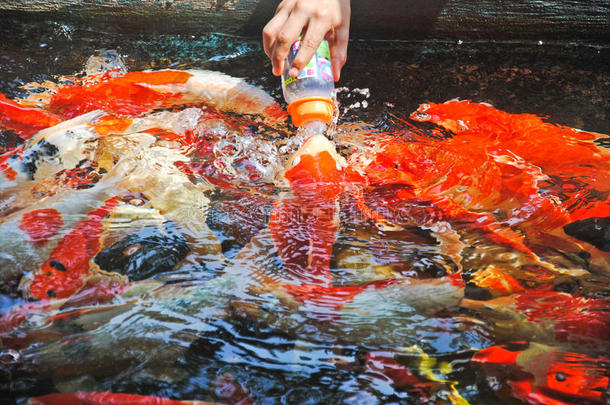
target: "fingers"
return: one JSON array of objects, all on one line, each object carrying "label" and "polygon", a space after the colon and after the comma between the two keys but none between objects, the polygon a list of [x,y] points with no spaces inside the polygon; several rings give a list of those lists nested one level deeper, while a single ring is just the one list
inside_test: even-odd
[{"label": "fingers", "polygon": [[292,1],[281,2],[277,8],[274,16],[266,25],[263,29],[263,46],[266,54],[270,59],[275,45],[275,41],[280,30],[285,23],[289,15],[294,3],[297,0],[290,0]]},{"label": "fingers", "polygon": [[338,81],[340,77],[340,73],[346,61],[347,57],[347,50],[349,38],[349,26],[345,28],[343,27],[335,32],[334,38],[332,38],[329,42],[333,75],[335,81]]},{"label": "fingers", "polygon": [[263,44],[265,52],[271,60],[273,75],[281,75],[284,69],[284,62],[290,51],[292,45],[303,32],[304,34],[299,50],[292,63],[289,75],[295,77],[304,68],[316,51],[322,40],[326,37],[329,41],[334,80],[339,80],[340,71],[346,60],[349,35],[350,0],[317,0],[283,0],[278,7],[275,15],[263,29]]},{"label": "fingers", "polygon": [[271,63],[273,67],[273,74],[279,76],[284,69],[284,62],[292,45],[297,39],[307,24],[310,17],[305,13],[299,12],[300,8],[298,6],[292,10],[277,33],[271,54]]},{"label": "fingers", "polygon": [[347,59],[347,50],[349,38],[350,19],[351,15],[350,0],[344,0],[340,2],[340,9],[339,13],[342,17],[337,27],[329,39],[329,43],[334,80],[338,81],[340,77],[340,73]]},{"label": "fingers", "polygon": [[317,21],[311,22],[300,44],[299,50],[292,63],[289,73],[290,77],[296,77],[306,65],[314,55],[328,30],[327,25],[324,21],[316,20]]}]

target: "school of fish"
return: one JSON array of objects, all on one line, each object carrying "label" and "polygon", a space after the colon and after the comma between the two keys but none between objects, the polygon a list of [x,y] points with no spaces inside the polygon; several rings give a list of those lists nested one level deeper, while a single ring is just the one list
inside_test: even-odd
[{"label": "school of fish", "polygon": [[[604,404],[610,394],[610,151],[599,142],[606,136],[550,123],[535,115],[506,113],[486,104],[463,100],[423,104],[407,119],[395,119],[392,130],[336,131],[331,140],[322,133],[304,137],[296,144],[287,140],[286,113],[270,95],[245,81],[218,72],[165,70],[123,73],[110,71],[65,79],[14,101],[0,94],[0,130],[14,132],[24,142],[0,154],[0,293],[10,305],[0,306],[0,371],[13,378],[52,379],[56,387],[29,399],[30,404],[204,404],[208,402],[109,392],[107,387],[74,383],[82,373],[100,377],[128,371],[171,381],[188,381],[189,373],[168,375],[167,365],[201,342],[205,334],[236,318],[298,339],[314,341],[322,336],[339,336],[337,344],[366,346],[366,355],[356,362],[360,380],[372,389],[389,384],[396,394],[430,403],[468,404],[450,364],[425,352],[418,344],[426,330],[460,342],[470,328],[490,337],[485,347],[459,346],[483,384],[497,397],[532,404]],[[211,381],[206,400],[244,405],[258,400],[234,375],[224,374]],[[420,326],[406,322],[414,313],[426,318]],[[329,359],[327,367],[340,367]]]}]

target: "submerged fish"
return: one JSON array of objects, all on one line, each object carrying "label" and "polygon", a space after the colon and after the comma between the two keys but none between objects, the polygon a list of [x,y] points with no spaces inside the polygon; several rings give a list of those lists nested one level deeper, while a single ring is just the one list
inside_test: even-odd
[{"label": "submerged fish", "polygon": [[[465,101],[452,100],[441,104],[422,104],[410,117],[416,121],[429,121],[439,125],[457,135],[446,145],[456,143],[451,141],[465,137],[482,144],[490,155],[513,160],[524,173],[524,168],[539,170],[538,179],[526,188],[520,187],[532,196],[525,201],[522,208],[516,210],[509,217],[515,225],[523,224],[531,238],[536,238],[538,233],[553,232],[561,237],[567,237],[560,229],[574,221],[592,218],[604,218],[610,216],[610,183],[607,175],[610,171],[610,151],[594,142],[606,136],[577,130],[563,126],[545,122],[540,117],[530,114],[509,114],[487,105]],[[607,256],[598,266],[603,267],[609,264]],[[505,180],[502,184],[512,184]],[[593,242],[598,248],[600,244]]]},{"label": "submerged fish", "polygon": [[486,301],[478,301],[466,299],[461,302],[462,306],[471,310],[479,311],[490,323],[494,324],[498,336],[504,335],[520,339],[535,339],[540,342],[554,343],[559,342],[606,344],[610,341],[610,314],[608,310],[610,306],[610,300],[606,298],[587,298],[575,296],[566,293],[551,291],[544,289],[533,289]]},{"label": "submerged fish", "polygon": [[498,375],[498,382],[501,387],[493,387],[499,395],[517,398],[530,404],[563,405],[580,403],[595,404],[605,404],[604,398],[610,383],[608,371],[609,358],[591,357],[585,354],[566,351],[558,347],[550,346],[534,343],[517,342],[501,346],[494,346],[478,351],[473,357],[473,362],[479,364],[489,375]]},{"label": "submerged fish", "polygon": [[77,292],[86,284],[91,282],[91,278],[97,276],[105,277],[110,275],[95,274],[91,272],[90,260],[99,252],[99,239],[102,232],[102,221],[119,202],[114,199],[104,201],[104,205],[88,213],[86,219],[79,222],[57,245],[51,253],[48,259],[41,267],[39,271],[33,274],[31,280],[28,280],[20,286],[24,292],[24,296],[37,299],[56,298],[66,298]]},{"label": "submerged fish", "polygon": [[283,175],[290,185],[293,197],[285,197],[275,201],[270,214],[269,227],[286,270],[305,282],[326,285],[331,281],[329,273],[329,264],[336,231],[338,227],[338,196],[346,188],[345,169],[345,160],[336,153],[334,145],[322,135],[314,135],[306,140],[289,161]]},{"label": "submerged fish", "polygon": [[[5,235],[8,243],[3,245],[2,260],[7,264],[2,271],[2,279],[14,279],[25,271],[37,269],[53,250],[57,237],[66,233],[79,217],[103,201],[116,195],[133,193],[144,195],[149,205],[181,226],[197,248],[193,250],[213,261],[220,253],[220,245],[206,225],[207,198],[204,193],[211,188],[205,184],[194,185],[176,165],[190,159],[178,151],[162,146],[149,147],[156,141],[154,136],[142,134],[136,131],[168,128],[178,131],[177,139],[195,128],[202,113],[189,109],[176,113],[159,113],[152,116],[130,119],[108,117],[105,112],[120,113],[121,106],[137,103],[138,90],[158,92],[159,100],[166,100],[168,92],[172,89],[182,93],[181,100],[174,100],[169,104],[153,104],[167,107],[178,104],[211,104],[220,109],[245,113],[260,113],[274,104],[272,99],[260,90],[237,79],[212,72],[172,72],[129,73],[124,77],[89,78],[96,84],[60,87],[50,103],[57,111],[62,103],[63,116],[74,116],[78,111],[85,114],[41,131],[25,145],[5,156],[1,163],[7,178],[7,187],[40,180],[80,165],[83,161],[100,159],[105,170],[111,170],[117,155],[122,166],[133,165],[119,175],[109,173],[92,191],[81,190],[73,193],[62,192],[56,197],[32,205],[5,218],[0,226],[8,231]],[[119,92],[108,105],[101,98],[96,105],[92,99],[114,88]],[[93,152],[102,147],[103,155],[94,157]],[[15,201],[11,209],[15,211],[23,201]],[[95,105],[108,111],[96,110],[88,113]],[[46,227],[35,224],[38,220],[45,221]],[[141,100],[145,105],[143,111],[150,107],[145,100]],[[81,204],[68,201],[76,197]],[[96,252],[83,253],[87,257]],[[127,93],[119,94],[122,88]]]}]

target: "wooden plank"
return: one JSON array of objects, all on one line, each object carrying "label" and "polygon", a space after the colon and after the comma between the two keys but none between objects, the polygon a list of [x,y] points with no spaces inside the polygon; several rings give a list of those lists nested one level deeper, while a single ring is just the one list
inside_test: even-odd
[{"label": "wooden plank", "polygon": [[256,0],[55,0],[51,1],[41,0],[0,0],[0,16],[6,18],[35,19],[61,19],[103,28],[109,26],[116,30],[135,31],[183,32],[196,31],[214,31],[233,34],[240,33],[260,2]]},{"label": "wooden plank", "polygon": [[[610,0],[513,0],[509,1],[487,0],[468,1],[457,0],[352,0],[351,38],[399,39],[419,39],[427,37],[510,39],[574,39],[605,40],[610,39]],[[171,32],[212,31],[259,36],[263,26],[272,16],[279,1],[273,0],[22,0],[0,0],[0,15],[16,18],[66,18],[89,24],[107,26],[110,22],[115,29]]]},{"label": "wooden plank", "polygon": [[352,0],[352,38],[361,35],[367,37],[405,39],[432,37],[509,39],[610,39],[610,0],[513,0],[509,1],[487,0],[468,1],[462,0],[384,0],[378,1]]}]

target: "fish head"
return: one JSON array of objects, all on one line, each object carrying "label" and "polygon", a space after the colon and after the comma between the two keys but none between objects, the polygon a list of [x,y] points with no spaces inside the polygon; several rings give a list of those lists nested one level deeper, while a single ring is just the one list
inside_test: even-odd
[{"label": "fish head", "polygon": [[486,104],[478,103],[473,103],[469,100],[460,100],[454,99],[443,103],[425,103],[420,105],[417,110],[410,115],[410,119],[419,122],[430,122],[440,126],[452,132],[457,133],[470,129],[470,119],[480,116],[489,110],[493,108]]},{"label": "fish head", "polygon": [[317,198],[322,197],[327,200],[334,200],[345,188],[346,181],[345,166],[345,159],[337,153],[334,144],[322,135],[314,135],[306,140],[290,159],[283,175],[289,183],[295,194],[301,197],[312,197]]}]

